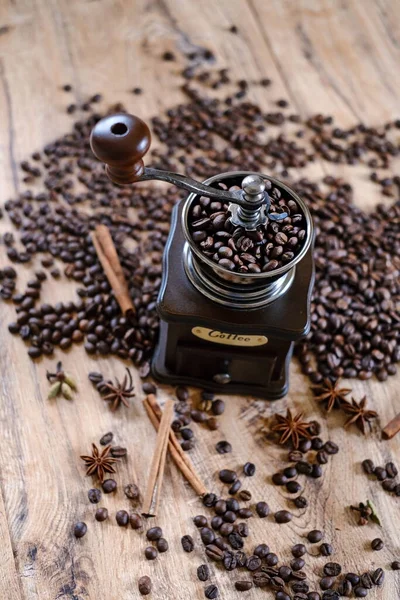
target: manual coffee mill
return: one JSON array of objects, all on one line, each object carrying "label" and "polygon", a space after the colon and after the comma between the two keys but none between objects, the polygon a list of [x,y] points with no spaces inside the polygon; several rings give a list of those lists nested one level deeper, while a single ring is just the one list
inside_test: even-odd
[{"label": "manual coffee mill", "polygon": [[[310,328],[310,299],[314,277],[314,268],[312,255],[313,227],[309,210],[299,196],[285,184],[269,176],[240,171],[217,174],[202,183],[183,175],[144,166],[142,158],[149,149],[151,140],[149,128],[140,118],[125,114],[116,114],[100,120],[94,128],[91,137],[92,149],[97,158],[106,163],[107,175],[118,185],[150,180],[160,180],[173,184],[190,192],[189,197],[175,206],[168,240],[164,253],[162,282],[157,304],[160,321],[160,334],[151,369],[156,380],[174,385],[181,384],[197,386],[212,391],[253,395],[273,400],[283,397],[288,389],[289,365],[295,342],[307,334]],[[259,229],[289,217],[286,212],[270,212],[271,200],[267,190],[272,188],[280,190],[274,194],[295,206],[303,221],[303,238],[297,254],[273,270],[246,267],[241,260],[216,262],[198,241],[203,235],[194,235],[193,214],[202,216],[202,207],[211,201],[226,210],[230,228],[256,240]]]}]

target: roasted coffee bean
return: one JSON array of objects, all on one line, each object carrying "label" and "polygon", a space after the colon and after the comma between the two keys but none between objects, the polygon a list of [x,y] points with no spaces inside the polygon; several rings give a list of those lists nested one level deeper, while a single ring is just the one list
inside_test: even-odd
[{"label": "roasted coffee bean", "polygon": [[291,466],[284,469],[283,473],[288,479],[292,479],[298,475],[297,470],[295,466]]},{"label": "roasted coffee bean", "polygon": [[249,556],[246,562],[246,568],[250,571],[255,571],[260,568],[261,564],[261,559],[259,556],[253,555]]},{"label": "roasted coffee bean", "polygon": [[189,390],[184,386],[178,386],[175,391],[176,396],[180,401],[185,402],[189,399]]},{"label": "roasted coffee bean", "polygon": [[295,558],[299,558],[303,556],[307,553],[307,551],[306,547],[302,544],[297,544],[293,546],[291,550],[292,554]]},{"label": "roasted coffee bean", "polygon": [[197,576],[200,581],[204,582],[208,580],[210,576],[210,573],[209,568],[207,564],[201,564],[197,569]]},{"label": "roasted coffee bean", "polygon": [[232,451],[232,447],[230,443],[224,440],[219,442],[216,445],[216,451],[220,454],[226,454],[231,452]]},{"label": "roasted coffee bean", "polygon": [[163,553],[168,551],[169,547],[169,545],[166,539],[164,538],[159,538],[156,542],[156,547],[159,553]]},{"label": "roasted coffee bean", "polygon": [[232,571],[236,569],[237,567],[237,561],[236,556],[229,552],[227,552],[224,557],[223,560],[223,565],[226,571]]},{"label": "roasted coffee bean", "polygon": [[105,521],[108,517],[108,510],[105,508],[98,508],[95,513],[95,519],[100,522]]},{"label": "roasted coffee bean", "polygon": [[93,488],[88,491],[88,497],[90,502],[94,504],[100,502],[101,498],[101,490],[97,489],[98,488]]},{"label": "roasted coffee bean", "polygon": [[362,462],[362,466],[365,473],[369,475],[373,474],[374,472],[375,467],[371,459],[366,459]]},{"label": "roasted coffee bean", "polygon": [[138,587],[140,594],[145,596],[150,594],[152,590],[152,583],[150,577],[146,576],[141,576],[138,581]]},{"label": "roasted coffee bean", "polygon": [[222,517],[225,522],[228,523],[233,523],[236,521],[237,517],[236,513],[232,511],[226,511],[223,515]]},{"label": "roasted coffee bean", "polygon": [[181,539],[181,544],[184,551],[188,553],[192,552],[194,549],[194,543],[193,538],[189,535],[184,535]]},{"label": "roasted coffee bean", "polygon": [[253,463],[249,462],[248,462],[244,464],[243,470],[244,474],[249,477],[255,476],[254,475],[256,471],[256,467]]},{"label": "roasted coffee bean", "polygon": [[134,529],[138,529],[142,528],[143,524],[143,523],[142,519],[140,515],[136,513],[132,513],[130,516],[130,524],[133,530]]},{"label": "roasted coffee bean", "polygon": [[331,589],[335,581],[333,577],[325,576],[327,577],[323,577],[320,581],[320,586],[322,590],[326,590]]},{"label": "roasted coffee bean", "polygon": [[211,559],[217,561],[222,561],[224,557],[224,550],[221,549],[217,546],[213,544],[209,544],[208,546],[207,544],[205,551],[207,556]]},{"label": "roasted coffee bean", "polygon": [[201,528],[206,527],[208,523],[207,518],[203,515],[198,515],[193,518],[193,521],[196,527]]},{"label": "roasted coffee bean", "polygon": [[247,490],[241,490],[239,493],[239,497],[241,500],[246,502],[251,500],[252,496],[251,492]]},{"label": "roasted coffee bean", "polygon": [[117,484],[115,480],[111,479],[105,479],[102,485],[103,492],[107,494],[114,492],[117,488]]},{"label": "roasted coffee bean", "polygon": [[281,511],[277,511],[274,515],[274,518],[277,523],[282,524],[290,522],[292,519],[292,515],[289,511],[283,510],[279,510]]},{"label": "roasted coffee bean", "polygon": [[[108,432],[101,437],[100,442],[101,445],[105,446],[111,443],[113,439],[113,434],[112,432]],[[102,375],[100,381],[102,381]],[[95,375],[99,375],[101,374],[97,374]]]},{"label": "roasted coffee bean", "polygon": [[224,537],[228,537],[234,530],[234,527],[232,523],[226,523],[226,522],[220,525],[219,531],[220,535]]},{"label": "roasted coffee bean", "polygon": [[248,508],[239,508],[239,510],[237,512],[237,516],[240,518],[244,519],[248,519],[252,517],[253,516],[253,512]]},{"label": "roasted coffee bean", "polygon": [[291,462],[296,462],[296,463],[302,460],[303,456],[303,454],[301,451],[297,450],[292,450],[294,451],[289,452],[288,456],[288,460]]},{"label": "roasted coffee bean", "polygon": [[271,578],[270,584],[273,590],[278,590],[284,587],[285,583],[279,576],[275,576]]},{"label": "roasted coffee bean", "polygon": [[122,458],[126,456],[127,454],[127,449],[123,447],[119,446],[115,446],[111,448],[110,453],[112,457],[117,458]]},{"label": "roasted coffee bean", "polygon": [[218,416],[222,414],[224,414],[223,413],[225,409],[225,403],[222,399],[217,399],[212,402],[211,410],[214,415]]},{"label": "roasted coffee bean", "polygon": [[253,554],[256,556],[257,556],[262,559],[266,557],[270,550],[268,545],[262,543],[255,547]]},{"label": "roasted coffee bean", "polygon": [[330,562],[324,565],[323,571],[325,575],[332,577],[336,577],[341,574],[342,569],[341,565],[338,564],[338,563]]},{"label": "roasted coffee bean", "polygon": [[275,596],[275,600],[291,600],[290,596],[285,592],[280,590],[279,592],[278,590]]},{"label": "roasted coffee bean", "polygon": [[375,538],[371,543],[371,546],[372,550],[378,551],[382,550],[384,546],[384,542],[379,538]]},{"label": "roasted coffee bean", "polygon": [[328,454],[333,455],[338,453],[339,452],[339,448],[337,444],[331,441],[327,441],[324,445],[323,447],[325,452]]},{"label": "roasted coffee bean", "polygon": [[264,518],[268,516],[270,512],[270,508],[266,502],[261,501],[257,503],[255,507],[257,514],[260,518]]},{"label": "roasted coffee bean", "polygon": [[398,472],[398,470],[396,466],[393,462],[388,462],[385,466],[386,471],[389,478],[393,478],[397,476]]},{"label": "roasted coffee bean", "polygon": [[217,501],[214,507],[214,510],[217,515],[224,515],[227,511],[227,504],[225,500],[221,499]]},{"label": "roasted coffee bean", "polygon": [[213,543],[215,539],[215,535],[213,531],[209,528],[205,526],[200,529],[200,533],[202,541],[205,544],[211,544]]},{"label": "roasted coffee bean", "polygon": [[311,475],[312,471],[312,465],[309,463],[305,461],[300,461],[296,463],[296,469],[300,474]]},{"label": "roasted coffee bean", "polygon": [[322,597],[323,600],[339,600],[340,597],[338,592],[335,590],[326,590],[328,591],[324,591]]},{"label": "roasted coffee bean", "polygon": [[324,543],[320,545],[319,550],[320,554],[325,557],[330,556],[333,554],[333,546],[327,543]]},{"label": "roasted coffee bean", "polygon": [[316,543],[322,540],[323,536],[323,533],[319,530],[312,530],[307,534],[307,538],[310,543]]},{"label": "roasted coffee bean", "polygon": [[151,382],[143,382],[142,385],[143,392],[146,394],[154,394],[154,396],[157,392],[157,388],[155,384]]},{"label": "roasted coffee bean", "polygon": [[294,571],[299,571],[304,568],[305,563],[304,559],[300,558],[295,558],[290,562],[290,566],[293,572]]},{"label": "roasted coffee bean", "polygon": [[285,485],[288,481],[288,479],[284,473],[282,473],[278,472],[273,475],[272,478],[273,483],[278,486]]},{"label": "roasted coffee bean", "polygon": [[219,592],[218,587],[212,584],[205,588],[205,589],[204,593],[206,598],[210,600],[212,600],[218,597],[219,596]]},{"label": "roasted coffee bean", "polygon": [[265,558],[265,563],[270,567],[272,567],[276,565],[279,561],[278,556],[274,553],[268,553]]},{"label": "roasted coffee bean", "polygon": [[293,501],[296,507],[302,509],[307,507],[308,506],[308,502],[306,498],[302,496],[300,496],[293,500]]},{"label": "roasted coffee bean", "polygon": [[374,471],[374,473],[380,482],[386,479],[387,478],[387,474],[386,469],[385,469],[382,467],[376,467]]},{"label": "roasted coffee bean", "polygon": [[156,541],[162,537],[163,536],[163,532],[161,528],[156,526],[147,530],[146,535],[147,540],[152,541]]},{"label": "roasted coffee bean", "polygon": [[354,595],[357,597],[365,597],[368,595],[368,591],[367,589],[360,586],[359,586],[355,588],[354,589]]},{"label": "roasted coffee bean", "polygon": [[339,596],[343,596],[347,597],[351,595],[352,591],[352,585],[350,581],[345,579],[338,585],[337,591],[341,595]]},{"label": "roasted coffee bean", "polygon": [[129,522],[129,516],[126,510],[118,510],[116,514],[116,521],[119,526],[127,526]]},{"label": "roasted coffee bean", "polygon": [[297,594],[307,594],[309,590],[309,586],[307,582],[305,581],[301,581],[297,582],[293,582],[291,586],[293,592]]},{"label": "roasted coffee bean", "polygon": [[375,585],[379,586],[383,585],[385,576],[384,572],[382,568],[377,568],[371,575],[372,580]]},{"label": "roasted coffee bean", "polygon": [[234,498],[230,498],[226,500],[226,504],[227,510],[231,511],[236,512],[240,509],[240,506],[238,500]]},{"label": "roasted coffee bean", "polygon": [[320,437],[316,437],[312,439],[311,442],[312,449],[317,450],[321,450],[319,449],[323,448],[324,444],[323,440]]},{"label": "roasted coffee bean", "polygon": [[242,537],[236,532],[232,532],[228,537],[228,541],[231,546],[234,550],[238,550],[242,549],[244,545]]},{"label": "roasted coffee bean", "polygon": [[208,493],[203,496],[203,502],[204,506],[209,507],[210,507],[214,506],[218,499],[216,495],[212,493]]},{"label": "roasted coffee bean", "polygon": [[347,580],[354,586],[358,585],[360,581],[360,576],[354,573],[350,573],[352,572],[345,574],[345,579]]},{"label": "roasted coffee bean", "polygon": [[242,551],[238,550],[235,554],[236,559],[238,568],[239,567],[244,567],[246,563],[247,559],[247,555]]},{"label": "roasted coffee bean", "polygon": [[87,531],[87,525],[83,522],[79,522],[75,524],[73,532],[75,537],[77,538],[81,538],[86,535]]},{"label": "roasted coffee bean", "polygon": [[396,482],[392,479],[387,479],[382,482],[382,487],[385,491],[392,492],[395,490],[396,486]]},{"label": "roasted coffee bean", "polygon": [[288,566],[284,565],[279,568],[278,576],[284,580],[285,582],[286,583],[290,581],[292,575],[292,571]]},{"label": "roasted coffee bean", "polygon": [[137,485],[132,483],[127,485],[124,488],[124,492],[127,498],[135,501],[139,500],[140,496],[140,491]]},{"label": "roasted coffee bean", "polygon": [[235,582],[235,589],[238,591],[242,592],[247,591],[251,589],[253,585],[252,582],[248,581],[241,580]]},{"label": "roasted coffee bean", "polygon": [[321,600],[321,597],[319,593],[317,592],[310,592],[307,597],[308,599],[309,600]]},{"label": "roasted coffee bean", "polygon": [[215,515],[211,520],[211,525],[212,529],[216,531],[220,528],[223,523],[223,520],[221,516]]},{"label": "roasted coffee bean", "polygon": [[145,549],[145,556],[147,560],[154,560],[157,558],[158,554],[157,549],[151,546],[150,546]]},{"label": "roasted coffee bean", "polygon": [[360,578],[360,586],[365,588],[368,589],[372,589],[373,585],[372,577],[371,576],[369,572],[365,572],[367,573],[362,574]]},{"label": "roasted coffee bean", "polygon": [[232,483],[237,480],[237,476],[236,472],[228,469],[224,469],[219,472],[219,479],[224,483]]},{"label": "roasted coffee bean", "polygon": [[242,485],[242,483],[239,479],[235,479],[237,480],[229,487],[228,492],[229,495],[234,495],[238,492]]},{"label": "roasted coffee bean", "polygon": [[297,481],[290,481],[286,484],[286,488],[288,492],[293,494],[298,492],[301,491],[302,487]]},{"label": "roasted coffee bean", "polygon": [[271,580],[271,576],[268,574],[262,571],[257,571],[252,574],[253,579],[253,582],[255,586],[261,588],[269,586]]},{"label": "roasted coffee bean", "polygon": [[318,463],[322,465],[325,464],[327,464],[328,460],[328,456],[326,452],[324,451],[319,451],[316,456]]},{"label": "roasted coffee bean", "polygon": [[248,537],[249,533],[249,528],[246,522],[242,522],[235,525],[235,531],[242,537]]},{"label": "roasted coffee bean", "polygon": [[400,561],[396,560],[392,562],[391,565],[392,570],[396,570],[394,571],[400,570]]},{"label": "roasted coffee bean", "polygon": [[319,464],[315,464],[313,465],[312,466],[311,477],[316,478],[320,478],[322,475],[323,474],[321,466]]}]

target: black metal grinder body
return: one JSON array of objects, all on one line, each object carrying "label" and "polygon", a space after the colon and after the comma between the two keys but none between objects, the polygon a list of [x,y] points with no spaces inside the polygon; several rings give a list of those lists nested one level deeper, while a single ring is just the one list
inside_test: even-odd
[{"label": "black metal grinder body", "polygon": [[[223,393],[252,395],[270,400],[279,399],[287,393],[289,385],[289,366],[295,342],[309,333],[311,294],[314,280],[313,245],[313,226],[308,208],[295,192],[283,183],[269,176],[246,172],[233,172],[216,175],[202,183],[177,174],[145,167],[141,159],[150,145],[150,136],[147,126],[138,118],[120,113],[101,120],[92,131],[92,147],[97,157],[107,163],[107,173],[117,184],[154,179],[168,181],[191,192],[186,200],[179,202],[174,208],[169,236],[164,252],[162,281],[157,306],[160,322],[160,333],[152,364],[152,373],[157,380],[174,385],[183,384]],[[286,215],[268,214],[269,201],[264,184],[269,182],[278,188],[285,199],[294,200],[305,218],[306,234],[300,249],[292,260],[274,270],[256,273],[232,272],[213,261],[203,253],[193,239],[189,219],[190,211],[200,196],[207,196],[229,204],[228,210],[235,225],[254,231],[268,220],[281,219]]]}]

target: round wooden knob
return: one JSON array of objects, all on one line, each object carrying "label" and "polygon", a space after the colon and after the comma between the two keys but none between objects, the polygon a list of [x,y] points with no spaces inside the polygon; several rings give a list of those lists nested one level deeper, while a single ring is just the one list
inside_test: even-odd
[{"label": "round wooden knob", "polygon": [[133,115],[121,113],[108,116],[100,120],[92,130],[90,140],[92,151],[98,159],[106,163],[106,172],[112,181],[119,184],[127,184],[135,182],[143,174],[144,166],[142,158],[150,148],[151,136],[148,126],[139,118]]}]

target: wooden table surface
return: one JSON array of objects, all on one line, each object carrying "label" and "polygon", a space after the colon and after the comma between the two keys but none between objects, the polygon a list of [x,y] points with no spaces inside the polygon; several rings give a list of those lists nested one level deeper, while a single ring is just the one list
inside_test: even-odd
[{"label": "wooden table surface", "polygon": [[[73,119],[64,111],[70,97],[60,89],[65,82],[73,85],[72,99],[80,103],[95,92],[103,92],[106,104],[121,100],[129,110],[147,118],[183,100],[176,80],[159,56],[166,50],[182,53],[198,45],[212,49],[222,66],[230,66],[238,79],[270,77],[274,86],[252,90],[252,98],[265,108],[284,96],[303,117],[320,111],[334,116],[343,127],[360,121],[375,125],[400,116],[400,3],[390,0],[203,0],[194,3],[187,0],[3,0],[0,9],[0,103],[1,115],[0,196],[2,203],[24,189],[17,164],[31,153],[70,129]],[[130,408],[112,414],[86,379],[89,370],[101,370],[106,376],[121,375],[125,364],[116,359],[93,360],[80,348],[34,363],[28,358],[22,340],[8,334],[7,325],[15,315],[12,306],[0,304],[1,331],[0,354],[1,431],[0,458],[0,596],[9,600],[130,600],[138,597],[137,578],[148,573],[155,583],[151,598],[204,598],[203,586],[196,578],[196,569],[205,556],[190,519],[203,508],[174,466],[168,459],[161,512],[156,524],[162,525],[171,550],[152,564],[144,560],[145,535],[117,527],[114,518],[115,510],[129,507],[122,493],[103,499],[113,518],[102,524],[94,522],[94,507],[86,500],[91,481],[84,477],[80,456],[107,430],[115,431],[117,442],[128,447],[129,458],[119,469],[117,480],[120,486],[134,479],[144,491],[155,434],[144,412],[139,376],[135,373],[137,395]],[[250,459],[257,464],[257,475],[247,484],[255,499],[266,499],[274,511],[288,506],[281,489],[271,485],[271,475],[283,465],[284,452],[265,439],[261,431],[267,416],[288,406],[305,411],[307,417],[323,421],[323,437],[337,441],[342,451],[327,464],[322,480],[307,482],[305,492],[311,506],[290,524],[279,526],[269,519],[250,521],[253,544],[265,541],[285,559],[289,558],[288,548],[312,528],[321,528],[337,551],[334,557],[348,570],[359,572],[381,566],[388,569],[384,588],[371,590],[370,599],[394,600],[400,597],[400,576],[388,568],[392,560],[400,558],[399,499],[382,491],[379,484],[363,475],[359,462],[370,456],[378,465],[400,457],[400,437],[389,442],[381,441],[378,427],[366,439],[355,430],[342,430],[342,416],[325,417],[311,396],[309,385],[294,361],[291,368],[291,393],[283,400],[270,404],[247,398],[229,397],[219,432],[203,432],[191,456],[207,486],[223,493],[215,475],[222,466],[238,467]],[[384,424],[400,410],[399,375],[384,383],[351,381],[356,398],[366,393]],[[74,401],[47,401],[46,369],[54,366],[58,358],[77,379],[79,391]],[[378,201],[366,170],[361,167],[335,167],[355,185],[356,202],[368,210]],[[384,526],[357,527],[347,507],[368,497],[375,502]],[[74,287],[61,281],[45,283],[45,301],[75,299]],[[232,598],[234,575],[212,567],[212,581],[218,584],[222,599]],[[190,556],[183,553],[179,538],[186,533],[196,534],[196,549]],[[75,521],[86,520],[89,529],[85,539],[75,540],[71,532]],[[232,455],[219,456],[213,447],[219,439],[229,439],[233,445]],[[307,561],[310,578],[317,580],[324,559],[311,557]],[[380,552],[370,551],[370,541],[381,535],[386,547]],[[243,596],[249,599],[273,596],[269,591],[254,589]],[[19,267],[19,283],[29,279],[28,268]],[[327,165],[313,165],[313,175],[326,173]],[[135,86],[144,88],[141,97],[129,92]],[[240,29],[237,36],[227,31],[233,23]],[[164,386],[159,398],[164,399],[172,392]],[[2,220],[0,232],[10,228],[6,218]],[[5,265],[4,252],[0,252],[0,267]]]}]

